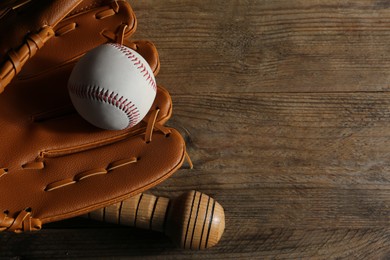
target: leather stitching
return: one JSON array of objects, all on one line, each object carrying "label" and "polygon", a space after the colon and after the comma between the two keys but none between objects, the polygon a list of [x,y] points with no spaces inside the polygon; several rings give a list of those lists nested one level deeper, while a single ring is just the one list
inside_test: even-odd
[{"label": "leather stitching", "polygon": [[130,59],[146,80],[149,84],[154,90],[155,91],[157,91],[157,87],[156,83],[154,79],[154,75],[150,74],[146,67],[140,59],[136,56],[132,50],[122,45],[115,43],[108,43],[108,45],[110,45],[117,49],[121,52],[128,58]]},{"label": "leather stitching", "polygon": [[86,88],[81,85],[77,85],[73,84],[69,86],[69,90],[75,95],[81,98],[90,99],[97,100],[95,101],[103,102],[116,107],[127,115],[129,122],[127,128],[133,127],[138,121],[140,117],[140,112],[136,105],[127,99],[122,96],[119,97],[119,94],[113,91],[111,92],[103,88],[96,86],[87,86]]}]

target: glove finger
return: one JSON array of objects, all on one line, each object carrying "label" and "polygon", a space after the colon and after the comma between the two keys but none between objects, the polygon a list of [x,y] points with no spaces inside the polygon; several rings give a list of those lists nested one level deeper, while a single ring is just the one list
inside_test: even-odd
[{"label": "glove finger", "polygon": [[131,48],[136,51],[143,56],[150,66],[155,76],[157,75],[160,69],[160,61],[157,50],[155,46],[152,42],[144,40],[136,41],[130,42],[132,41],[126,40],[125,39],[124,45],[125,45]]},{"label": "glove finger", "polygon": [[[105,42],[117,40],[121,38],[130,36],[136,30],[136,21],[135,16],[129,4],[125,1],[113,1],[103,0],[97,1],[85,0],[80,4],[81,0],[61,0],[51,1],[27,1],[16,9],[12,6],[4,11],[0,16],[1,25],[0,30],[1,35],[10,35],[9,40],[0,43],[0,93],[5,87],[27,62],[40,48],[43,53],[39,55],[24,73],[23,77],[30,77],[37,73],[44,73],[48,70],[64,64],[78,58],[87,51]],[[44,44],[50,46],[41,49]]]},{"label": "glove finger", "polygon": [[[42,1],[27,1],[17,6],[12,6],[3,11],[1,17],[0,35],[7,35],[7,41],[0,41],[0,90],[2,90],[20,70],[25,63],[38,49],[42,47],[44,43],[54,35],[52,28],[82,1],[80,0],[44,0]],[[26,35],[31,32],[32,34],[26,38]],[[19,47],[18,51],[14,50]]]},{"label": "glove finger", "polygon": [[[0,63],[3,63],[6,58],[6,55],[9,50],[15,48],[20,47],[25,39],[26,35],[30,32],[39,32],[43,27],[48,26],[54,27],[62,19],[74,9],[82,0],[44,0],[40,1],[32,1],[12,2],[9,4],[16,4],[10,6],[4,7],[0,19],[0,31],[1,35],[7,36],[7,39],[0,42]],[[61,9],[57,7],[61,5]]]},{"label": "glove finger", "polygon": [[[40,74],[44,74],[77,60],[84,54],[90,50],[98,46],[107,42],[119,41],[121,37],[129,37],[136,31],[136,20],[135,15],[129,4],[124,1],[101,1],[104,5],[95,5],[79,6],[68,16],[61,21],[54,29],[55,33],[55,37],[48,41],[45,45],[24,67],[17,78],[30,78]],[[82,4],[87,5],[84,0]]]}]

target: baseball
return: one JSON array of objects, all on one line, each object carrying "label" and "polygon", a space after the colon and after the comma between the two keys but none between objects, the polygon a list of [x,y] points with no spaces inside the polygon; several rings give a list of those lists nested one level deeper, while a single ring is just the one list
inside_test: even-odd
[{"label": "baseball", "polygon": [[119,130],[129,128],[137,124],[146,116],[152,105],[156,95],[157,85],[152,71],[149,65],[143,57],[132,49],[122,45],[109,43],[100,46],[92,50],[79,60],[75,66],[70,76],[68,83],[68,88],[71,100],[74,106],[80,115],[89,122],[100,128],[111,130]]}]

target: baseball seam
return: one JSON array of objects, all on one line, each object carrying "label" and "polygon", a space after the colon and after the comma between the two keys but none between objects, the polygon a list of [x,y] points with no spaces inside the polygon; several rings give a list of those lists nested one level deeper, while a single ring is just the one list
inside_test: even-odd
[{"label": "baseball seam", "polygon": [[153,88],[155,92],[157,91],[157,87],[156,83],[154,79],[154,75],[151,74],[143,63],[134,53],[131,49],[128,48],[116,43],[107,43],[112,46],[124,54],[129,60],[133,62],[134,66],[139,70],[141,74],[152,88]]},{"label": "baseball seam", "polygon": [[129,122],[127,128],[133,127],[138,122],[140,118],[140,114],[139,110],[135,104],[131,101],[122,96],[119,97],[119,94],[113,91],[107,90],[98,86],[93,86],[89,85],[86,89],[81,85],[70,84],[69,89],[73,94],[81,98],[88,99],[96,100],[97,101],[106,103],[116,107],[120,110],[125,113],[128,118]]}]

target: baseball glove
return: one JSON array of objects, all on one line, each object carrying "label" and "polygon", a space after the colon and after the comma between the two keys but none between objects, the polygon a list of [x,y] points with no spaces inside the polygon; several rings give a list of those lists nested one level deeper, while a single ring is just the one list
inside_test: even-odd
[{"label": "baseball glove", "polygon": [[[135,18],[126,1],[109,1],[109,8],[118,9],[113,13],[122,13],[121,8],[127,11],[119,23],[114,19],[96,28],[88,27],[83,31],[78,32],[79,24],[95,19],[91,12],[107,15],[111,13],[107,7],[100,5],[108,1],[98,1],[100,6],[91,8],[81,7],[67,11],[67,17],[58,22],[53,22],[53,28],[66,28],[55,38],[47,41],[44,47],[28,62],[15,62],[12,51],[4,51],[1,60],[5,61],[3,68],[12,64],[10,72],[13,76],[22,68],[18,64],[26,64],[21,72],[0,96],[0,126],[2,130],[0,137],[0,194],[0,231],[11,231],[18,232],[40,230],[43,224],[76,216],[116,203],[148,189],[164,180],[181,167],[186,155],[184,140],[175,129],[163,126],[172,114],[172,103],[168,92],[163,87],[158,87],[156,99],[151,109],[143,121],[132,128],[119,131],[101,130],[89,124],[76,113],[71,104],[67,88],[67,81],[77,58],[90,49],[106,41],[112,41],[123,43],[140,53],[148,62],[156,75],[159,69],[158,54],[153,44],[147,41],[129,42],[122,39],[135,30]],[[27,46],[28,52],[27,59],[31,57],[32,50],[29,35],[20,50]],[[6,11],[1,14],[2,20],[10,12]],[[72,26],[65,25],[76,23],[75,29],[68,31]],[[48,6],[57,10],[62,6]],[[122,23],[131,20],[130,25]],[[101,27],[109,28],[102,32]],[[58,4],[64,1],[54,1]]]}]

